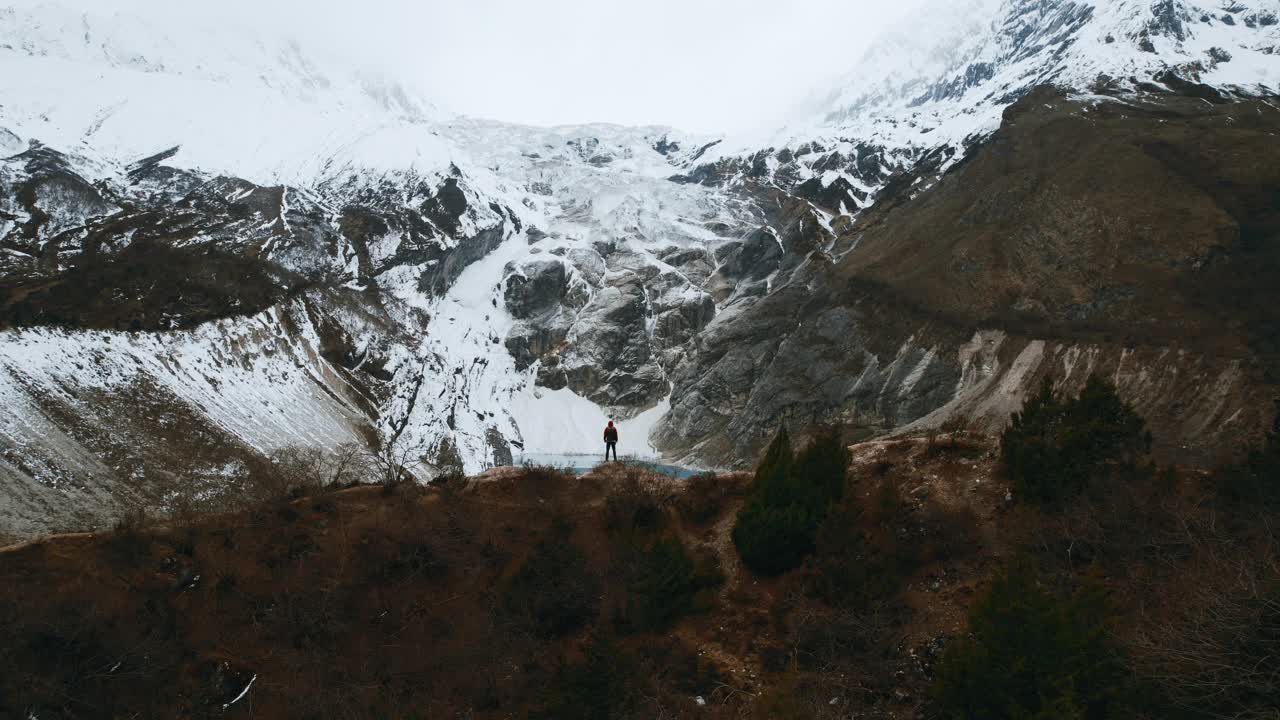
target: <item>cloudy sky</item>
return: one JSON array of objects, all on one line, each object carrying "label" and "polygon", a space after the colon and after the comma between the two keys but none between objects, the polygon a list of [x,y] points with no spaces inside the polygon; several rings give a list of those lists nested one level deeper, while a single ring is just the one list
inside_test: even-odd
[{"label": "cloudy sky", "polygon": [[[100,13],[114,9],[144,13],[160,23],[227,20],[298,37],[305,44],[322,44],[365,63],[379,66],[426,90],[441,107],[462,113],[537,124],[602,121],[632,124],[668,124],[694,131],[732,131],[775,126],[800,99],[828,90],[833,77],[853,70],[862,51],[884,28],[908,18],[932,0],[630,0],[261,0],[55,0],[63,5]],[[44,0],[0,0],[0,4],[34,4]]]}]

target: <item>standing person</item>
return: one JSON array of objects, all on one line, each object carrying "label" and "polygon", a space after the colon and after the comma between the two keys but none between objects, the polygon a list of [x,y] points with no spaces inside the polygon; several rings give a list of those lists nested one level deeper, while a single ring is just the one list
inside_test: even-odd
[{"label": "standing person", "polygon": [[612,452],[614,461],[618,461],[616,447],[618,440],[618,432],[611,419],[605,428],[603,437],[606,445],[606,455],[605,460],[607,463],[611,450]]}]

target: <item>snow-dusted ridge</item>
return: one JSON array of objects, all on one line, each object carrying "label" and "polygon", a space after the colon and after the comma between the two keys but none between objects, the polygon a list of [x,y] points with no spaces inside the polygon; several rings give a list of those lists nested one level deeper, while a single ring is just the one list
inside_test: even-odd
[{"label": "snow-dusted ridge", "polygon": [[808,195],[842,200],[850,212],[869,206],[891,176],[909,170],[924,156],[941,152],[940,173],[963,156],[964,149],[996,131],[1005,108],[1037,86],[1051,84],[1073,93],[1113,96],[1149,90],[1184,90],[1188,84],[1201,84],[1220,97],[1280,94],[1280,6],[1272,0],[962,0],[938,5],[876,43],[834,90],[811,101],[808,116],[767,139],[721,143],[702,160],[709,167],[721,165],[717,172],[692,175],[696,180],[732,183],[765,179],[789,190],[810,180],[825,190],[837,182],[835,193],[810,189]]},{"label": "snow-dusted ridge", "polygon": [[362,165],[382,170],[416,168],[433,171],[451,160],[447,146],[421,126],[450,116],[399,82],[336,58],[318,56],[286,38],[266,37],[251,28],[194,25],[158,27],[146,18],[126,13],[76,12],[52,2],[31,8],[0,8],[0,127],[25,140],[34,139],[63,150],[118,160],[138,159],[171,146],[182,147],[173,164],[265,183],[305,184],[326,168],[356,160]]}]

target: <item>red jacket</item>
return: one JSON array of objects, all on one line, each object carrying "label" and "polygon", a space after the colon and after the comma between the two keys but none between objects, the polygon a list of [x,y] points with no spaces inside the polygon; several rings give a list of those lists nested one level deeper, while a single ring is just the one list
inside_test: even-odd
[{"label": "red jacket", "polygon": [[604,441],[607,443],[616,443],[618,440],[618,432],[616,428],[617,427],[609,426],[604,430]]}]

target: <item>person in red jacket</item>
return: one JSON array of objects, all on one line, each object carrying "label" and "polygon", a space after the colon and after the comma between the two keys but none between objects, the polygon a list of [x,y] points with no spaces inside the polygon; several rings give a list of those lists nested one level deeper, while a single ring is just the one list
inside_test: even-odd
[{"label": "person in red jacket", "polygon": [[616,445],[618,441],[618,431],[611,419],[605,428],[603,437],[606,447],[606,455],[605,460],[608,461],[611,450],[614,458],[617,462],[617,456]]}]

